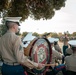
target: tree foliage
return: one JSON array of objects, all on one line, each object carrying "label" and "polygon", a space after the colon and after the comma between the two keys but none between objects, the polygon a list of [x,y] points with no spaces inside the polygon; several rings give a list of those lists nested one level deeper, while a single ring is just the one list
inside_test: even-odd
[{"label": "tree foliage", "polygon": [[74,33],[71,35],[76,36],[76,32],[72,32]]},{"label": "tree foliage", "polygon": [[22,35],[24,37],[29,33],[27,32],[23,32]]},{"label": "tree foliage", "polygon": [[17,16],[15,17],[20,16],[22,17],[22,20],[24,20],[28,18],[28,16],[32,17],[32,18],[37,20],[42,18],[45,19],[51,19],[54,15],[56,10],[59,10],[60,8],[65,6],[65,1],[67,0],[0,0],[0,11],[3,12],[5,11],[3,10],[8,11],[5,13],[7,14],[3,16]]},{"label": "tree foliage", "polygon": [[8,28],[4,25],[0,25],[0,36],[4,35],[6,33],[7,29]]},{"label": "tree foliage", "polygon": [[51,37],[53,37],[58,38],[58,34],[56,33],[52,33]]},{"label": "tree foliage", "polygon": [[33,36],[39,37],[39,34],[35,32],[34,31]]}]

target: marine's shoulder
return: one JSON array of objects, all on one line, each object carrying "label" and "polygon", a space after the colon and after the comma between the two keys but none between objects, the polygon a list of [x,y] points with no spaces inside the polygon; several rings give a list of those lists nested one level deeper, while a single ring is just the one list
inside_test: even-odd
[{"label": "marine's shoulder", "polygon": [[14,38],[19,38],[19,36],[14,33],[8,33],[6,34]]},{"label": "marine's shoulder", "polygon": [[67,57],[66,55],[65,60],[67,60],[71,59],[72,55],[68,56]]},{"label": "marine's shoulder", "polygon": [[13,39],[18,40],[21,38],[17,35],[13,35],[13,37],[12,35]]}]

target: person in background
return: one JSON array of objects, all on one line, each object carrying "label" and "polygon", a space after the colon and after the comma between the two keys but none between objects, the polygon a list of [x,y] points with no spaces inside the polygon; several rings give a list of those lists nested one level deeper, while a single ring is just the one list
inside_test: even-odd
[{"label": "person in background", "polygon": [[68,47],[68,43],[69,39],[67,35],[67,33],[64,33],[63,42],[64,42],[63,49],[63,53],[65,57],[66,55],[66,50]]},{"label": "person in background", "polygon": [[54,45],[55,50],[56,50],[61,53],[62,53],[61,49],[58,43],[59,39],[57,38],[55,38]]},{"label": "person in background", "polygon": [[65,65],[63,64],[58,64],[57,66],[57,62],[58,58],[60,60],[62,60],[63,55],[57,51],[56,51],[54,47],[54,43],[55,39],[53,38],[48,38],[49,41],[52,48],[52,59],[50,63],[50,64],[54,64],[56,65],[51,65],[50,69],[52,69],[52,71],[46,73],[46,75],[51,75],[51,74],[55,75],[60,71],[62,71],[64,75],[67,75],[65,74],[66,72]]},{"label": "person in background", "polygon": [[0,54],[2,58],[3,62],[2,68],[1,69],[2,75],[26,75],[24,72],[24,70],[22,66],[23,65],[29,68],[29,69],[38,68],[39,68],[39,69],[43,67],[45,65],[38,63],[36,63],[28,59],[27,56],[24,56],[24,51],[22,45],[21,38],[17,35],[16,34],[18,31],[18,27],[20,26],[19,21],[21,18],[22,17],[7,17],[5,18],[6,22],[5,25],[6,25],[8,29],[6,33],[0,38]]},{"label": "person in background", "polygon": [[70,44],[69,43],[69,48],[66,49],[66,56],[68,56],[72,54],[73,52],[73,51]]},{"label": "person in background", "polygon": [[70,44],[73,51],[73,52],[70,56],[66,56],[65,58],[65,62],[67,73],[67,75],[76,75],[76,40],[70,40],[68,43]]}]

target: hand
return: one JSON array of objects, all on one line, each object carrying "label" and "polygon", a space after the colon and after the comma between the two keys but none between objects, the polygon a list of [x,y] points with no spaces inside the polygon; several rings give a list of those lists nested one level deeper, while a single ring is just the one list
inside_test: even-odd
[{"label": "hand", "polygon": [[38,69],[40,69],[44,67],[46,65],[44,64],[38,63]]},{"label": "hand", "polygon": [[62,54],[62,51],[59,52]]}]

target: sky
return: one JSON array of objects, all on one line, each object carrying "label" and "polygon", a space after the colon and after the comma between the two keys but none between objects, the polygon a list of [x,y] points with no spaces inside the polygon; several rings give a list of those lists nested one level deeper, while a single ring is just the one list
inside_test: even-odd
[{"label": "sky", "polygon": [[25,32],[36,32],[40,34],[42,34],[46,32],[52,32],[61,33],[59,32],[63,33],[67,31],[70,33],[76,32],[76,20],[75,22],[76,18],[76,7],[75,9],[76,5],[76,0],[66,0],[65,4],[66,3],[65,7],[63,7],[59,10],[54,12],[56,13],[55,14],[53,18],[49,20],[41,20],[43,19],[39,20],[34,20],[30,18],[26,19],[25,21],[21,23],[20,29],[20,33]]},{"label": "sky", "polygon": [[47,32],[54,32],[58,33],[62,32],[63,33],[67,31],[70,33],[76,32],[76,20],[75,22],[76,18],[76,7],[75,9],[76,5],[76,0],[66,0],[66,4],[65,7],[62,7],[61,10],[56,11],[54,17],[52,19],[48,20],[41,20],[43,19],[39,20],[33,20],[30,18],[26,19],[25,22],[21,23],[20,29],[22,29],[20,31],[21,33],[26,31],[29,32],[36,32],[40,34]]}]

